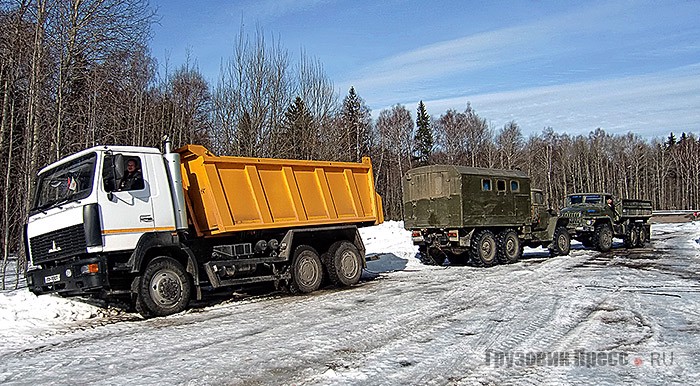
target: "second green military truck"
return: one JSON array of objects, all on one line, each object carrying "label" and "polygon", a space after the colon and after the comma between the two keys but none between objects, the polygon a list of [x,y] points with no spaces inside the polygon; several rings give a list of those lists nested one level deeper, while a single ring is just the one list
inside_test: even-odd
[{"label": "second green military truck", "polygon": [[479,168],[450,165],[430,165],[409,170],[403,179],[404,211],[405,228],[411,231],[414,244],[419,246],[419,256],[424,263],[442,265],[447,259],[451,263],[473,263],[483,266],[491,266],[498,263],[513,263],[521,258],[524,246],[547,247],[553,255],[568,255],[570,246],[570,238],[566,226],[566,219],[560,219],[545,201],[541,190],[531,189],[530,178],[522,171]]},{"label": "second green military truck", "polygon": [[627,248],[643,247],[650,239],[650,226],[649,221],[652,215],[652,201],[632,199],[622,199],[618,203],[610,193],[575,193],[567,196],[565,206],[561,213],[562,217],[568,219],[568,232],[586,247],[605,252],[612,248],[613,236],[623,239]]}]

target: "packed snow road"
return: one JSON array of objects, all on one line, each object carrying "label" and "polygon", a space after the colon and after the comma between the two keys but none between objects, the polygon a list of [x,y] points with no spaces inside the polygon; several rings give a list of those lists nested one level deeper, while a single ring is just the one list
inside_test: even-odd
[{"label": "packed snow road", "polygon": [[[388,223],[362,231],[369,252],[381,253],[380,260],[370,263],[368,279],[352,289],[326,289],[307,296],[274,295],[227,301],[170,317],[145,320],[131,314],[112,315],[88,305],[69,300],[12,293],[3,294],[3,307],[21,308],[45,298],[62,305],[43,305],[55,318],[43,319],[30,309],[14,312],[16,329],[4,310],[0,348],[0,384],[228,384],[233,385],[274,384],[340,385],[349,384],[466,384],[645,384],[696,384],[700,372],[696,366],[700,358],[700,223],[653,225],[653,242],[647,249],[625,250],[619,242],[616,249],[605,254],[574,248],[568,257],[549,258],[543,250],[527,250],[523,262],[485,269],[472,267],[429,267],[418,264],[408,235],[397,223]],[[24,314],[38,319],[24,324]]]}]

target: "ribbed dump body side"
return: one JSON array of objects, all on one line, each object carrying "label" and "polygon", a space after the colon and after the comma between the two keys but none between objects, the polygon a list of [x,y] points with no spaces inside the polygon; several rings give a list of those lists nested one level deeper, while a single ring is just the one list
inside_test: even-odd
[{"label": "ribbed dump body side", "polygon": [[216,156],[200,145],[188,145],[176,151],[181,154],[183,181],[189,222],[193,224],[198,236],[220,236],[231,232],[324,225],[359,224],[377,224],[383,222],[381,198],[375,191],[373,173],[370,158],[364,158],[362,163],[315,161],[224,156]]}]

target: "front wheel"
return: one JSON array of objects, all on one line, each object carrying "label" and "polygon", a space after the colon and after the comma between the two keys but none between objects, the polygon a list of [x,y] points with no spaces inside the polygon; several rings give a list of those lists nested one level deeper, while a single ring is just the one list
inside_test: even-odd
[{"label": "front wheel", "polygon": [[608,252],[612,247],[612,242],[613,236],[611,226],[608,224],[601,224],[596,226],[593,240],[595,245],[596,249],[602,252]]},{"label": "front wheel", "polygon": [[569,254],[570,250],[570,236],[565,226],[560,226],[555,229],[553,237],[552,246],[550,249],[550,254],[554,256],[564,256]]},{"label": "front wheel", "polygon": [[155,316],[165,316],[177,313],[183,311],[187,306],[191,297],[191,286],[189,277],[182,265],[177,260],[164,256],[153,259],[149,264],[140,280],[136,303],[136,308],[142,316],[146,317]]}]

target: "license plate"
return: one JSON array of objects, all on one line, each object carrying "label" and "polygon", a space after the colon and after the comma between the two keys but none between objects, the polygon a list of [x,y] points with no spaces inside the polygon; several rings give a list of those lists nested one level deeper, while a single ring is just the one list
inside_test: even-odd
[{"label": "license plate", "polygon": [[60,281],[60,274],[56,274],[54,275],[46,276],[44,279],[45,283],[48,284]]}]

